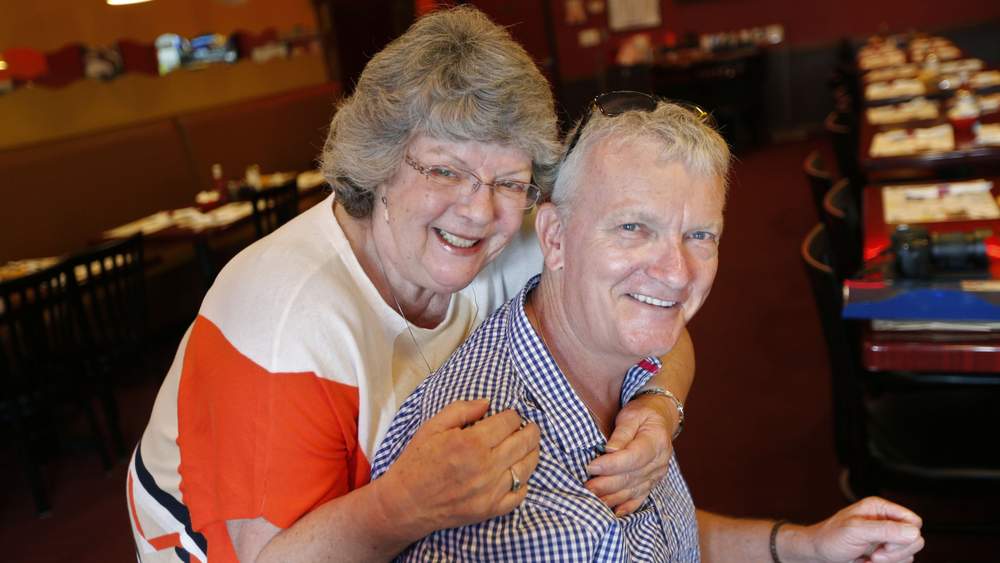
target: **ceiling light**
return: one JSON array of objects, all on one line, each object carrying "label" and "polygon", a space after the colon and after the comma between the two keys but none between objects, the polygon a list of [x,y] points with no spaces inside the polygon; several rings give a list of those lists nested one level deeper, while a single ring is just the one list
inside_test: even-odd
[{"label": "ceiling light", "polygon": [[142,3],[152,1],[150,0],[106,0],[107,4],[113,6],[125,5]]}]

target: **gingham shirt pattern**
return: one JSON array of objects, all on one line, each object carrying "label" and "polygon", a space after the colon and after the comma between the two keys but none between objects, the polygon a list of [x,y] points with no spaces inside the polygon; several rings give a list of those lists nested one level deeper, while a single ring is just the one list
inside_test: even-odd
[{"label": "gingham shirt pattern", "polygon": [[[396,559],[402,561],[659,561],[695,562],[699,560],[698,533],[692,499],[675,458],[670,461],[667,476],[654,487],[645,503],[634,513],[621,519],[584,487],[587,464],[605,450],[606,439],[528,321],[523,308],[526,294],[539,283],[536,275],[519,294],[489,317],[438,371],[421,384],[402,405],[377,452],[372,465],[372,479],[380,477],[403,450],[421,424],[453,401],[490,398],[490,415],[513,407],[524,419],[538,424],[541,431],[540,459],[524,502],[509,515],[473,525],[438,531],[412,545]],[[657,358],[647,358],[629,369],[624,378],[621,396],[623,405],[661,367]]]}]

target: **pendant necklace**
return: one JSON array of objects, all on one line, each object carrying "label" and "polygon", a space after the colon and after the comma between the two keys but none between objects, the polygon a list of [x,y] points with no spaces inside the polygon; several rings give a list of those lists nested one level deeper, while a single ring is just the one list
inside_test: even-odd
[{"label": "pendant necklace", "polygon": [[410,323],[404,313],[393,291],[390,283],[382,265],[379,253],[376,248],[375,253],[376,261],[388,291],[395,305],[397,310],[402,318],[413,343],[418,353],[426,366],[428,375],[433,371],[418,342],[413,331]]}]

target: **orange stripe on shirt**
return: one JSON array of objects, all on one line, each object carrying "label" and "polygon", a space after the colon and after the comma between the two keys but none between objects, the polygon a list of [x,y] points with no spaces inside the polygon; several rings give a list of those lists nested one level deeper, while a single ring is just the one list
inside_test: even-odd
[{"label": "orange stripe on shirt", "polygon": [[[357,442],[358,388],[317,377],[314,373],[270,373],[234,348],[212,321],[200,316],[195,321],[185,352],[178,396],[178,434],[182,500],[190,511],[193,530],[203,531],[226,520],[263,517],[280,528],[287,528],[314,507],[368,483],[369,465]],[[221,535],[213,533],[209,539],[210,543]],[[220,549],[232,554],[230,545]],[[221,555],[220,550],[213,550],[212,555]]]}]

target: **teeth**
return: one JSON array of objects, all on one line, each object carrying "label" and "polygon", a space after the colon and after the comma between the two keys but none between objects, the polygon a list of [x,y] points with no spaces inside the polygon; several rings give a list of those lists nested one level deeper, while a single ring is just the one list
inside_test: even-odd
[{"label": "teeth", "polygon": [[461,248],[469,248],[479,241],[476,239],[468,239],[461,237],[440,229],[436,229],[437,231],[445,241],[454,246]]},{"label": "teeth", "polygon": [[647,304],[665,308],[672,307],[676,305],[676,301],[665,301],[641,294],[631,293],[629,295],[638,301]]}]

